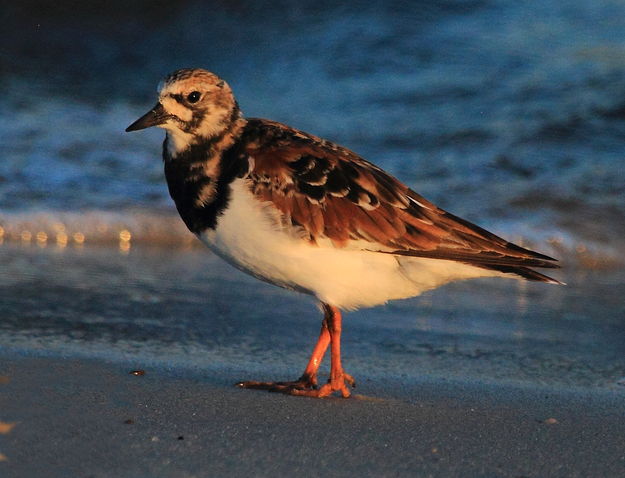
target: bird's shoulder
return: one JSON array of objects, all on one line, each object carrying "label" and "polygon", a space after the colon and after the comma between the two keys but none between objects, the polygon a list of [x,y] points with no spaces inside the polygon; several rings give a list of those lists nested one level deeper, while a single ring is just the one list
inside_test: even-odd
[{"label": "bird's shoulder", "polygon": [[245,150],[250,159],[250,168],[247,180],[251,190],[257,199],[270,202],[285,216],[285,221],[296,227],[303,228],[313,242],[323,238],[329,239],[336,245],[345,246],[349,241],[363,239],[379,241],[385,236],[403,234],[403,230],[393,230],[392,223],[396,214],[393,209],[409,207],[410,202],[407,194],[408,188],[381,169],[365,160],[352,151],[335,143],[277,122],[261,119],[250,119],[243,133]]},{"label": "bird's shoulder", "polygon": [[[384,203],[399,207],[407,207],[410,202],[407,187],[380,168],[364,159],[352,151],[335,143],[275,121],[254,118],[249,120],[243,133],[245,150],[252,162],[249,177],[258,188],[283,188],[285,194],[302,196],[314,204],[324,203],[332,198],[343,198],[366,209],[373,209]],[[436,206],[419,197],[429,207]]]}]

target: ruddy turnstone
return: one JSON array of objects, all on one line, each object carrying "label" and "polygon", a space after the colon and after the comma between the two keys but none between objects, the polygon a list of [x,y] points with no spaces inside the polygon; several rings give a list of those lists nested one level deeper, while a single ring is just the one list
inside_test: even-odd
[{"label": "ruddy turnstone", "polygon": [[[520,247],[435,206],[383,170],[344,147],[274,121],[243,117],[229,85],[213,73],[200,69],[180,69],[167,76],[159,87],[157,105],[127,128],[126,132],[157,126],[167,130],[163,146],[164,167],[169,191],[184,222],[213,252],[237,268],[270,283],[317,297],[324,314],[320,335],[303,375],[293,382],[241,382],[240,387],[273,390],[295,395],[322,397],[338,392],[347,398],[355,381],[342,368],[340,349],[342,309],[351,310],[415,296],[451,281],[481,277],[509,277],[552,283],[559,282],[531,268],[558,268],[551,257]],[[317,388],[317,371],[329,345],[331,350],[330,378],[327,383]]]}]

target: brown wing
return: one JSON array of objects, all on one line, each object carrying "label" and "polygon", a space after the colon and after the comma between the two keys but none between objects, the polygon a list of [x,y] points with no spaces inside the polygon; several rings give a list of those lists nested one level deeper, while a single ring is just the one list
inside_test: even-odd
[{"label": "brown wing", "polygon": [[337,247],[348,247],[356,240],[361,248],[364,240],[366,249],[390,254],[455,260],[491,269],[517,273],[531,279],[540,280],[536,276],[545,277],[525,267],[558,267],[552,258],[515,245],[437,207],[379,168],[346,149],[329,142],[278,123],[265,120],[251,119],[245,131],[246,151],[254,159],[248,177],[252,191],[261,200],[272,203],[281,213],[283,222],[289,226],[301,228],[312,242],[327,238]]}]

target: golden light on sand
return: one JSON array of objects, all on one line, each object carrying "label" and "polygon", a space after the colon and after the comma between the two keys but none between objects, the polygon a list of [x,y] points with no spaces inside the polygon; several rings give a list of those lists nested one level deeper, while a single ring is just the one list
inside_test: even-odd
[{"label": "golden light on sand", "polygon": [[62,247],[66,247],[68,242],[68,238],[67,234],[63,231],[59,231],[56,235],[56,242],[58,246]]},{"label": "golden light on sand", "polygon": [[0,434],[6,434],[10,433],[17,423],[15,422],[4,422],[0,421]]},{"label": "golden light on sand", "polygon": [[37,242],[40,247],[45,247],[47,243],[48,237],[47,233],[43,231],[39,231],[38,233],[37,231],[36,238]]},{"label": "golden light on sand", "polygon": [[130,240],[131,242],[132,234],[126,229],[124,229],[120,231],[119,236],[119,248],[120,252],[124,253],[128,253],[130,249],[131,245]]},{"label": "golden light on sand", "polygon": [[[16,426],[17,422],[6,422],[0,421],[0,434],[5,435],[10,433],[13,429]],[[5,376],[0,376],[0,384],[5,384],[9,383],[9,377]],[[4,454],[0,452],[0,462],[8,461],[8,458]],[[2,238],[2,235],[0,235],[0,238]]]},{"label": "golden light on sand", "polygon": [[85,237],[83,233],[79,232],[75,232],[72,236],[73,239],[76,244],[81,245],[85,242]]}]

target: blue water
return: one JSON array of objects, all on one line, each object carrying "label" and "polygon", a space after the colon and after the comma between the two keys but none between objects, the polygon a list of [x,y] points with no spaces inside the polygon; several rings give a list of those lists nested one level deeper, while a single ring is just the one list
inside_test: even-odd
[{"label": "blue water", "polygon": [[133,2],[131,6],[116,1],[97,6],[74,2],[49,8],[32,1],[3,6],[0,57],[0,151],[0,226],[5,240],[22,241],[44,231],[51,242],[61,227],[71,240],[78,231],[86,242],[114,242],[122,230],[130,230],[134,241],[183,243],[187,237],[167,196],[160,158],[161,130],[129,135],[122,130],[154,103],[156,85],[165,74],[180,67],[197,66],[215,71],[231,84],[246,115],[272,118],[343,144],[386,169],[437,204],[514,240],[522,240],[555,255],[591,254],[584,263],[594,265],[618,256],[625,248],[625,171],[622,146],[625,135],[625,3],[616,0],[458,1],[435,2],[352,2],[343,6],[328,2]]}]

